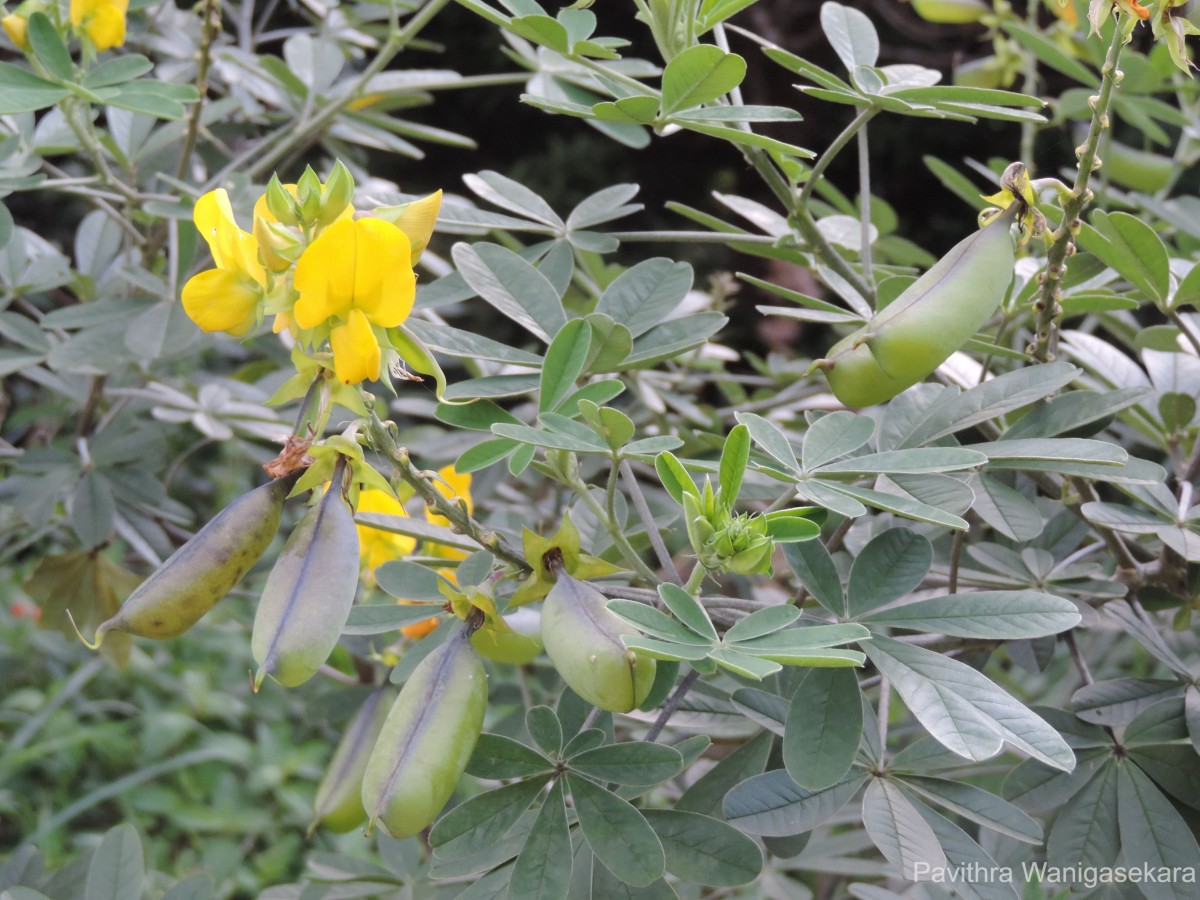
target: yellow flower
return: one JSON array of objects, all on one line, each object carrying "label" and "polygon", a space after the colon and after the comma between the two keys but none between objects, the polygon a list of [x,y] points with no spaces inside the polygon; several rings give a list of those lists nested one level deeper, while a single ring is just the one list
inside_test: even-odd
[{"label": "yellow flower", "polygon": [[401,324],[410,313],[415,297],[415,276],[410,265],[410,242],[402,230],[378,218],[335,221],[314,240],[297,261],[293,283],[300,296],[292,311],[292,319],[300,329],[312,329],[329,323],[336,377],[350,385],[379,375],[380,347],[371,326],[390,328]]},{"label": "yellow flower", "polygon": [[98,52],[124,45],[125,41],[128,0],[70,0],[70,19],[73,26],[89,39]]},{"label": "yellow flower", "polygon": [[29,47],[28,36],[28,18],[17,14],[11,14],[0,19],[0,24],[14,45],[24,51],[28,51]]},{"label": "yellow flower", "polygon": [[258,258],[257,244],[252,235],[240,229],[235,220],[227,192],[222,188],[203,195],[197,202],[194,211],[194,223],[210,247],[216,267],[200,273],[189,280],[182,290],[182,300],[186,313],[199,327],[208,332],[225,331],[238,336],[245,334],[257,323],[259,305],[264,296],[266,274]]},{"label": "yellow flower", "polygon": [[[357,528],[359,537],[360,559],[366,573],[371,574],[377,568],[387,562],[404,556],[412,552],[416,545],[415,538],[389,532],[359,524]],[[400,501],[387,492],[379,489],[365,489],[360,492],[357,512],[363,513],[375,513],[398,516],[407,516],[406,511]]]}]

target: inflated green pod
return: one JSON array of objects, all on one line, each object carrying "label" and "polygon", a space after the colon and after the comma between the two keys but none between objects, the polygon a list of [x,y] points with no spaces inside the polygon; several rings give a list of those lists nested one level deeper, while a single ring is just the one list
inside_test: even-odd
[{"label": "inflated green pod", "polygon": [[371,693],[349,724],[338,745],[317,791],[314,802],[315,818],[309,830],[310,834],[319,826],[337,833],[349,832],[366,821],[367,815],[362,802],[362,785],[367,763],[379,737],[396,692],[387,685]]},{"label": "inflated green pod", "polygon": [[120,631],[147,638],[166,639],[181,635],[208,612],[249,570],[268,547],[278,530],[283,504],[294,478],[275,480],[246,493],[219,513],[134,590],[115,615],[100,625],[90,646],[98,647],[107,631]]},{"label": "inflated green pod", "polygon": [[911,0],[912,9],[923,19],[929,22],[940,24],[966,24],[978,22],[982,17],[992,12],[991,5],[978,0]]},{"label": "inflated green pod", "polygon": [[368,833],[377,822],[395,839],[417,834],[431,824],[455,790],[481,733],[487,700],[487,677],[483,662],[469,641],[472,629],[467,625],[428,655],[413,671],[393,704],[366,767],[362,785],[362,803],[368,815]]},{"label": "inflated green pod", "polygon": [[639,631],[609,610],[605,596],[590,585],[575,579],[563,572],[543,602],[541,617],[542,638],[547,653],[564,681],[583,699],[601,709],[613,712],[629,712],[642,703],[654,683],[656,663],[653,658],[625,648],[621,639],[622,635],[640,635]]},{"label": "inflated green pod", "polygon": [[953,247],[949,252],[868,323],[833,346],[826,358],[813,364],[824,371],[834,395],[847,407],[866,407],[885,402],[928,376],[982,327],[1003,301],[1012,279],[1015,255],[1009,231],[1022,206],[1015,202],[991,222]]},{"label": "inflated green pod", "polygon": [[298,523],[270,573],[256,613],[251,642],[252,655],[259,665],[253,681],[256,692],[267,675],[287,687],[297,686],[315,674],[336,646],[353,604],[359,577],[359,538],[351,509],[335,483]]}]

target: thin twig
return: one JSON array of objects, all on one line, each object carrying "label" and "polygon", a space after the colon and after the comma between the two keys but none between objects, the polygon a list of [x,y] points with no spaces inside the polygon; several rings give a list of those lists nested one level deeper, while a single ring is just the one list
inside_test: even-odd
[{"label": "thin twig", "polygon": [[677,584],[683,584],[683,580],[654,521],[652,513],[628,461],[622,460],[620,464],[620,472],[628,489],[636,511],[641,519],[656,555],[664,572]]},{"label": "thin twig", "polygon": [[699,670],[692,669],[679,683],[668,699],[664,702],[659,716],[643,739],[648,742],[654,742],[663,731],[672,715],[677,711],[684,697],[700,676]]}]

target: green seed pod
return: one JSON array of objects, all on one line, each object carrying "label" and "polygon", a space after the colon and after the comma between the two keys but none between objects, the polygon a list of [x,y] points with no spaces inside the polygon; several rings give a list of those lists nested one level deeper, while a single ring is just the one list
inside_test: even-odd
[{"label": "green seed pod", "polygon": [[1024,204],[1014,203],[982,229],[965,238],[862,328],[835,344],[826,359],[815,362],[814,367],[823,369],[834,395],[847,407],[866,407],[885,402],[928,376],[982,327],[1004,299],[1012,278],[1015,257],[1009,230]]},{"label": "green seed pod", "polygon": [[337,833],[346,833],[363,824],[368,818],[362,802],[363,778],[367,764],[392,705],[394,690],[387,685],[372,692],[351,721],[340,741],[317,791],[314,802],[315,818],[309,829],[310,834],[319,826]]},{"label": "green seed pod", "polygon": [[630,712],[645,699],[654,681],[656,664],[653,658],[625,648],[621,640],[621,635],[640,635],[639,631],[608,610],[606,597],[592,586],[571,577],[563,572],[543,602],[541,626],[545,649],[562,678],[581,698],[601,709],[614,712]]},{"label": "green seed pod", "polygon": [[336,645],[353,603],[359,576],[359,541],[353,515],[335,482],[299,522],[270,573],[257,610],[252,635],[251,648],[255,661],[260,664],[253,680],[256,691],[268,674],[281,684],[293,688],[310,678],[326,661]]},{"label": "green seed pod", "polygon": [[411,674],[391,708],[366,767],[362,787],[362,803],[368,814],[368,833],[378,821],[394,839],[415,835],[431,824],[454,792],[481,733],[487,700],[487,677],[483,662],[470,643],[471,629],[468,625],[427,656]]},{"label": "green seed pod", "polygon": [[107,631],[120,631],[147,638],[166,639],[182,634],[208,612],[250,569],[270,544],[278,529],[283,504],[294,478],[273,480],[245,494],[224,509],[171,556],[133,592],[115,615],[100,625],[90,646],[98,647]]},{"label": "green seed pod", "polygon": [[912,8],[921,18],[929,22],[940,24],[967,24],[977,22],[992,11],[990,4],[986,4],[979,0],[912,0]]}]

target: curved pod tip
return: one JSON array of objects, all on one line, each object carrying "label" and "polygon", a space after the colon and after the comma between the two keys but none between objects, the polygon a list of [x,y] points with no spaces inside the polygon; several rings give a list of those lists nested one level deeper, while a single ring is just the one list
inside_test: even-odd
[{"label": "curved pod tip", "polygon": [[109,629],[106,628],[107,622],[101,624],[97,629],[93,637],[93,641],[88,641],[82,634],[69,609],[65,611],[72,628],[79,641],[91,650],[95,651],[98,650],[103,642],[104,636]]}]

